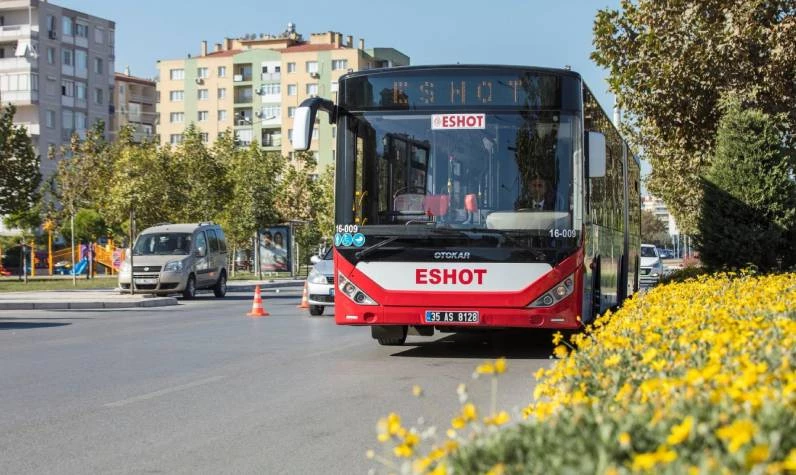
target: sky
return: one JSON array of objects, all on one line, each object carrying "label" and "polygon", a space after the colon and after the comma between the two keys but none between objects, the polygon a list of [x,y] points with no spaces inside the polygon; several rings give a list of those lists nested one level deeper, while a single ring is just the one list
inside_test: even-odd
[{"label": "sky", "polygon": [[605,7],[618,8],[619,0],[569,0],[563,1],[519,0],[395,0],[391,1],[377,0],[334,2],[326,0],[286,0],[279,2],[264,0],[235,0],[227,2],[204,0],[146,0],[130,1],[108,0],[53,0],[52,3],[114,21],[116,25],[116,70],[122,73],[127,65],[134,76],[155,77],[157,59],[176,59],[199,54],[200,42],[207,39],[210,48],[225,37],[237,37],[253,33],[273,34],[283,32],[291,21],[307,40],[310,33],[335,31],[354,36],[355,42],[364,37],[366,47],[392,47],[408,55],[412,65],[461,63],[502,64],[553,67],[570,66],[582,75],[609,114],[613,106],[613,97],[607,92],[606,73],[588,58],[592,50],[592,24],[597,10]]},{"label": "sky", "polygon": [[[620,0],[459,0],[373,0],[334,2],[326,0],[233,0],[226,2],[206,0],[52,0],[52,3],[114,21],[116,25],[116,71],[123,72],[128,65],[133,76],[155,78],[157,60],[184,58],[199,55],[201,40],[207,40],[210,49],[226,37],[239,37],[254,33],[278,34],[285,31],[290,21],[307,40],[311,33],[334,31],[353,36],[355,44],[364,37],[366,47],[392,47],[409,56],[412,65],[466,63],[558,67],[568,65],[582,76],[607,113],[612,114],[614,98],[608,91],[606,72],[591,61],[593,21],[598,10],[619,7]],[[643,175],[650,168],[642,162]]]}]

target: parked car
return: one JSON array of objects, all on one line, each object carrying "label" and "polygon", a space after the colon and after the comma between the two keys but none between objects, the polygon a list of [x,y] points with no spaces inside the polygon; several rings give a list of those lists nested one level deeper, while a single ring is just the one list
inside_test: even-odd
[{"label": "parked car", "polygon": [[640,265],[640,284],[642,287],[651,286],[658,283],[658,282],[663,275],[663,265],[657,248],[651,244],[641,244]]},{"label": "parked car", "polygon": [[326,306],[334,306],[334,295],[335,289],[333,255],[331,247],[321,256],[316,255],[312,256],[311,261],[314,264],[307,277],[307,281],[309,313],[314,316],[322,315]]},{"label": "parked car", "polygon": [[224,233],[219,225],[207,222],[198,223],[164,224],[148,228],[139,234],[132,249],[132,270],[129,253],[121,267],[118,279],[120,290],[124,292],[130,289],[132,279],[136,292],[163,295],[171,293],[181,293],[184,298],[190,299],[195,296],[197,289],[212,289],[216,297],[224,297],[227,290],[227,266],[228,256]]}]

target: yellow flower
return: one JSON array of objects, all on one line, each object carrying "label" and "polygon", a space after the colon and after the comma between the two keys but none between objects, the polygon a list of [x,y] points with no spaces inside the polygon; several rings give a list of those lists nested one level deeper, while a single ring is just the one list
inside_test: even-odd
[{"label": "yellow flower", "polygon": [[553,335],[553,345],[557,345],[561,342],[563,338],[563,334],[559,331],[556,331]]},{"label": "yellow flower", "polygon": [[658,353],[656,349],[654,348],[649,348],[643,355],[642,362],[643,364],[647,364],[651,362],[656,357]]},{"label": "yellow flower", "polygon": [[503,475],[505,472],[505,466],[501,463],[499,463],[495,465],[485,474],[488,475]]},{"label": "yellow flower", "polygon": [[744,445],[750,441],[757,430],[757,428],[753,422],[749,420],[738,420],[729,425],[721,427],[716,431],[716,435],[728,445],[728,449],[731,453],[735,453]]},{"label": "yellow flower", "polygon": [[505,357],[501,357],[496,360],[494,365],[495,369],[496,374],[501,374],[505,372],[506,370],[506,359]]},{"label": "yellow flower", "polygon": [[766,461],[768,458],[770,453],[768,444],[760,444],[762,445],[757,445],[750,450],[746,457],[746,463],[749,467]]},{"label": "yellow flower", "polygon": [[657,458],[655,452],[651,453],[645,453],[637,454],[633,457],[632,464],[632,469],[635,471],[644,471],[651,470],[657,463]]},{"label": "yellow flower", "polygon": [[419,474],[425,473],[432,461],[430,458],[424,457],[413,460],[412,467],[414,473]]},{"label": "yellow flower", "polygon": [[396,457],[403,458],[407,458],[411,457],[413,453],[413,449],[409,446],[405,444],[400,444],[393,449],[393,452]]},{"label": "yellow flower", "polygon": [[439,463],[430,474],[431,475],[446,475],[447,473],[447,468],[445,464],[443,463]]},{"label": "yellow flower", "polygon": [[423,389],[418,385],[414,385],[412,389],[412,393],[415,397],[419,397],[423,395]]},{"label": "yellow flower", "polygon": [[792,471],[796,471],[796,448],[791,449],[784,461],[784,466],[785,470]]},{"label": "yellow flower", "polygon": [[604,366],[609,368],[615,366],[620,362],[621,358],[619,354],[614,354],[604,360]]},{"label": "yellow flower", "polygon": [[669,435],[666,440],[667,444],[672,446],[677,445],[687,439],[690,434],[693,424],[694,420],[692,416],[687,416],[681,424],[673,426]]},{"label": "yellow flower", "polygon": [[451,421],[451,427],[454,429],[462,429],[466,424],[463,418],[458,416],[455,416]]},{"label": "yellow flower", "polygon": [[477,417],[477,410],[474,404],[470,403],[466,403],[462,408],[462,418],[466,421],[474,421]]},{"label": "yellow flower", "polygon": [[621,448],[626,449],[630,447],[631,440],[631,436],[627,432],[623,432],[618,435],[618,441],[620,445]]},{"label": "yellow flower", "polygon": [[491,362],[487,362],[480,365],[476,368],[476,373],[479,374],[492,374],[495,372],[495,368],[493,364]]},{"label": "yellow flower", "polygon": [[661,359],[659,359],[654,361],[649,365],[656,371],[662,371],[664,368],[666,364],[665,360]]},{"label": "yellow flower", "polygon": [[556,357],[560,359],[563,359],[567,357],[568,353],[567,347],[563,345],[560,345],[556,346],[553,352]]},{"label": "yellow flower", "polygon": [[534,376],[537,381],[541,379],[544,376],[545,372],[545,368],[541,367],[534,375]]},{"label": "yellow flower", "polygon": [[488,417],[484,417],[484,423],[488,425],[492,425],[499,426],[503,425],[509,422],[510,418],[506,411],[502,411],[495,415]]}]

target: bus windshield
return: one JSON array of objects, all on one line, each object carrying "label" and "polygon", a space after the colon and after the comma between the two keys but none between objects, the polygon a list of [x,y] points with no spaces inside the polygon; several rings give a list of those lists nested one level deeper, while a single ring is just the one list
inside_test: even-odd
[{"label": "bus windshield", "polygon": [[[400,112],[365,112],[348,115],[346,122],[353,156],[354,188],[350,196],[340,198],[350,200],[356,221],[367,226],[420,224],[429,232],[441,228],[450,228],[530,233],[546,235],[553,231],[574,233],[572,211],[574,138],[578,132],[576,115],[559,111],[521,110],[481,111],[474,113],[459,110],[451,114]],[[553,237],[576,237],[562,234]]]}]

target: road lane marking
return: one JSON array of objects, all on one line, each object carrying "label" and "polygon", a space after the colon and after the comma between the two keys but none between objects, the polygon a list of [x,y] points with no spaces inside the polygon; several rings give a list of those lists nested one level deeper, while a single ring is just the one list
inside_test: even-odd
[{"label": "road lane marking", "polygon": [[179,391],[214,382],[223,379],[223,376],[216,376],[180,385],[129,398],[109,403],[104,404],[104,407],[121,407],[130,404],[159,397],[168,394]]}]

